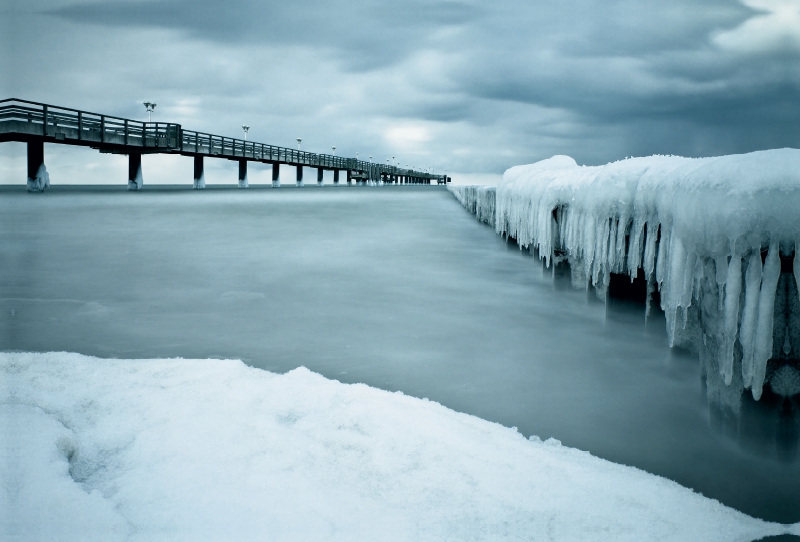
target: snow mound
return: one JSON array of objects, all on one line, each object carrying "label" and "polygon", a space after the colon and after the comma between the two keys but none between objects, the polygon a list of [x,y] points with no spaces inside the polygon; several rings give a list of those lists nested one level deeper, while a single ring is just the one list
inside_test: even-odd
[{"label": "snow mound", "polygon": [[793,529],[751,518],[662,478],[561,446],[556,440],[526,439],[515,430],[453,411],[438,404],[361,385],[345,385],[301,368],[280,376],[230,360],[107,360],[66,353],[0,353],[0,417],[3,437],[0,443],[0,540],[472,540],[601,540],[747,541]]},{"label": "snow mound", "polygon": [[573,159],[564,155],[507,170],[496,190],[496,202],[488,203],[467,188],[452,191],[466,207],[485,216],[494,211],[495,231],[515,238],[522,247],[534,248],[547,263],[568,261],[575,284],[592,285],[604,297],[612,274],[628,274],[632,281],[643,271],[650,292],[659,290],[661,308],[665,311],[671,346],[679,343],[699,351],[726,386],[733,381],[759,399],[768,376],[769,359],[796,364],[800,357],[800,307],[797,302],[800,279],[800,251],[794,250],[800,238],[800,149],[780,149],[737,155],[694,159],[670,156],[656,156],[628,159],[601,166],[578,166]]}]

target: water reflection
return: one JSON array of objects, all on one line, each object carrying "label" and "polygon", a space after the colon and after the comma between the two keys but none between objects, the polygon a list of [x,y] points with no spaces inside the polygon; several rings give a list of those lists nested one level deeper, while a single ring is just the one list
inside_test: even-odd
[{"label": "water reflection", "polygon": [[[736,441],[744,450],[767,457],[772,457],[785,462],[797,461],[800,441],[800,395],[796,394],[788,396],[777,393],[768,385],[759,401],[755,401],[748,390],[732,390],[725,394],[707,392],[711,417],[711,426],[722,434]],[[704,389],[717,389],[724,385],[718,372],[711,371],[704,376]]]},{"label": "water reflection", "polygon": [[[698,353],[700,355],[702,388],[709,405],[710,425],[721,434],[738,443],[740,447],[750,453],[784,462],[792,462],[798,460],[800,444],[800,374],[798,359],[790,359],[789,330],[776,330],[774,341],[782,347],[780,358],[769,360],[766,379],[767,383],[760,399],[756,401],[749,390],[744,389],[741,377],[741,348],[735,354],[735,376],[732,382],[726,385],[716,363],[717,357],[701,346]],[[590,286],[590,297],[605,297],[607,318],[629,322],[648,314],[648,324],[652,327],[654,316],[662,326],[663,314],[659,306],[658,292],[648,288],[647,282],[640,269],[639,276],[632,282],[627,275],[611,275],[607,292],[598,294]],[[570,268],[566,262],[560,262],[552,271],[554,287],[559,291],[569,287]],[[789,282],[785,275],[780,283],[786,285],[786,294],[776,300],[776,311],[782,311],[795,296],[794,281]]]}]

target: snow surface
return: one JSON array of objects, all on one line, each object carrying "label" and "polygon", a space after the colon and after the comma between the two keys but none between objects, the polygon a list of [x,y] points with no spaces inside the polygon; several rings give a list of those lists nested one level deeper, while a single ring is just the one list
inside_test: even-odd
[{"label": "snow surface", "polygon": [[[569,260],[574,284],[592,284],[602,293],[608,288],[610,273],[628,273],[632,280],[642,268],[652,290],[659,289],[662,308],[665,312],[671,345],[679,341],[693,315],[701,321],[697,329],[687,329],[703,338],[694,345],[711,358],[725,384],[730,384],[738,367],[742,387],[751,389],[755,400],[761,397],[769,359],[782,348],[793,359],[800,358],[797,326],[788,321],[773,322],[776,291],[781,271],[780,257],[794,258],[794,279],[800,291],[800,251],[795,251],[800,235],[800,149],[779,149],[739,155],[694,159],[670,156],[656,156],[628,159],[601,166],[578,166],[571,157],[558,156],[529,165],[517,166],[506,171],[493,202],[488,189],[470,191],[462,187],[449,187],[459,200],[479,216],[494,216],[495,231],[514,237],[522,247],[533,247],[548,263]],[[703,294],[711,304],[697,308]],[[775,329],[780,342],[772,344]]]},{"label": "snow surface", "polygon": [[230,360],[109,360],[64,353],[0,353],[0,480],[0,539],[5,540],[498,540],[601,540],[749,541],[766,535],[800,531],[800,524],[789,527],[754,519],[671,482],[631,467],[614,464],[550,440],[526,439],[515,430],[453,411],[438,404],[361,385],[345,385],[300,368],[280,376]]}]

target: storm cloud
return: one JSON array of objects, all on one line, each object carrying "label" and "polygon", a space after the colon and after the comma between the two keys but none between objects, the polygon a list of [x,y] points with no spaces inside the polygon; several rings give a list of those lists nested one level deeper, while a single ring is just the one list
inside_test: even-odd
[{"label": "storm cloud", "polygon": [[421,1],[377,2],[364,0],[271,2],[248,1],[129,0],[97,2],[7,2],[3,5],[3,94],[127,116],[143,117],[142,99],[157,100],[159,118],[218,133],[237,135],[243,122],[251,125],[253,139],[287,146],[302,135],[305,149],[324,152],[336,145],[339,153],[387,159],[461,173],[500,173],[508,167],[564,153],[590,165],[630,156],[650,154],[714,155],[800,145],[800,0],[614,1]]}]

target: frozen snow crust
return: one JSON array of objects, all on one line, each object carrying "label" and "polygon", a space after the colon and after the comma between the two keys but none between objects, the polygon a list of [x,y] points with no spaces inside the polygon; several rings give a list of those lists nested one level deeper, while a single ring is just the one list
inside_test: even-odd
[{"label": "frozen snow crust", "polygon": [[527,440],[515,430],[447,409],[439,404],[361,385],[345,385],[300,368],[280,376],[230,360],[107,360],[66,353],[0,353],[0,481],[0,538],[4,540],[312,540],[601,540],[749,541],[765,535],[800,531],[746,516],[665,479],[632,468],[610,463],[553,441]]},{"label": "frozen snow crust", "polygon": [[[669,156],[634,158],[594,167],[580,166],[570,157],[558,156],[533,164],[514,167],[506,171],[496,190],[496,201],[450,188],[466,206],[474,205],[476,214],[494,215],[495,231],[515,238],[522,247],[530,247],[549,262],[569,261],[574,286],[593,285],[604,298],[611,273],[628,273],[633,281],[642,271],[650,292],[659,290],[661,308],[665,311],[671,344],[681,344],[698,350],[726,386],[735,380],[739,389],[751,389],[755,400],[761,397],[770,359],[794,360],[785,369],[796,376],[800,344],[800,314],[797,282],[800,277],[800,252],[794,249],[800,238],[800,149],[779,149],[739,155],[694,159]],[[781,383],[781,390],[792,395],[800,392]]]}]

